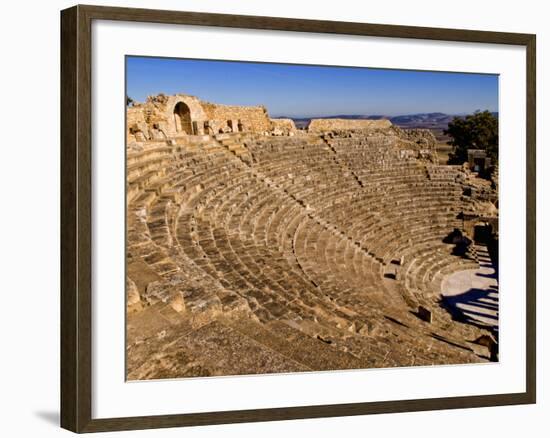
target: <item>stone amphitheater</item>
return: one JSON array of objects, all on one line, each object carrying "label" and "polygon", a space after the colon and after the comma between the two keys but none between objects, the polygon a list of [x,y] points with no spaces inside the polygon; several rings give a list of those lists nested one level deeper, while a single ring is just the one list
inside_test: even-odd
[{"label": "stone amphitheater", "polygon": [[[429,130],[403,130],[386,121],[315,119],[305,131],[296,129],[291,119],[270,119],[266,108],[217,105],[186,95],[157,95],[127,108],[127,378],[131,380],[427,365],[479,363],[498,360],[498,288],[494,269],[498,242],[498,178],[482,179],[465,166],[442,165],[436,162],[435,139]],[[476,275],[489,280],[468,291],[447,294],[444,285],[466,284]]]}]

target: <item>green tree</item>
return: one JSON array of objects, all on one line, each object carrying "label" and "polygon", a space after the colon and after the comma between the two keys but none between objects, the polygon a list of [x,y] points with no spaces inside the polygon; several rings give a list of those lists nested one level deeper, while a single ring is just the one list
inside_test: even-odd
[{"label": "green tree", "polygon": [[132,98],[127,95],[126,96],[126,105],[129,106],[133,106],[134,102],[135,102]]},{"label": "green tree", "polygon": [[495,162],[498,160],[498,118],[488,111],[476,111],[475,113],[464,117],[454,117],[444,132],[452,138],[447,143],[455,148],[450,158],[450,162],[459,164],[467,161],[467,149],[481,149],[486,151],[488,156]]}]

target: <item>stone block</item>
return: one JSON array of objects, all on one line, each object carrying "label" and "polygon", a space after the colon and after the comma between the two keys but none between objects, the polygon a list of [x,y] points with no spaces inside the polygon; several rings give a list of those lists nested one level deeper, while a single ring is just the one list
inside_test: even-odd
[{"label": "stone block", "polygon": [[429,309],[425,307],[420,305],[418,308],[417,312],[417,316],[422,320],[428,323],[432,323],[432,313]]}]

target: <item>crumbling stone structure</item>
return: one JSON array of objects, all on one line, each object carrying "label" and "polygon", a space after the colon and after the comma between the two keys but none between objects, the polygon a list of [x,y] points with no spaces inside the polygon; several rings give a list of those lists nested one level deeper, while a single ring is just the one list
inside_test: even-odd
[{"label": "crumbling stone structure", "polygon": [[391,127],[392,125],[390,121],[385,119],[379,120],[357,119],[313,119],[308,126],[308,132],[322,132],[340,130],[344,130],[387,129]]},{"label": "crumbling stone structure", "polygon": [[468,149],[467,152],[468,163],[470,170],[478,173],[483,174],[490,168],[491,164],[491,159],[487,155],[486,150],[474,149]]},{"label": "crumbling stone structure", "polygon": [[196,97],[184,95],[167,96],[162,94],[155,96],[150,96],[144,104],[135,104],[127,110],[128,140],[133,141],[161,140],[181,135],[195,135],[204,133],[204,122],[208,119],[200,102]]},{"label": "crumbling stone structure", "polygon": [[[219,131],[214,130],[215,133],[221,133],[220,129],[224,132],[266,132],[271,130],[272,126],[266,108],[262,106],[249,106],[251,107],[222,105],[204,102],[203,101],[202,105],[210,121],[211,119]],[[237,126],[239,122],[243,128],[239,131]],[[228,126],[229,130],[223,129]],[[230,126],[233,122],[234,126]]]},{"label": "crumbling stone structure", "polygon": [[450,274],[479,267],[474,250],[467,248],[457,255],[456,245],[445,240],[455,229],[473,241],[476,223],[464,230],[465,218],[483,217],[484,224],[498,215],[490,182],[481,182],[464,166],[441,166],[429,158],[434,142],[429,132],[401,130],[384,121],[316,121],[318,129],[296,135],[273,135],[277,129],[286,134],[293,131],[290,122],[270,120],[264,109],[209,105],[192,96],[160,96],[128,109],[127,182],[127,373],[129,380],[162,378],[484,362],[493,357],[486,347],[470,342],[492,332],[490,327],[458,321],[441,305],[441,285]]},{"label": "crumbling stone structure", "polygon": [[291,119],[280,118],[278,119],[270,119],[272,128],[273,135],[294,135],[297,129],[293,120]]},{"label": "crumbling stone structure", "polygon": [[162,95],[150,96],[145,103],[138,103],[128,108],[127,117],[128,137],[129,141],[138,141],[161,140],[174,137],[188,135],[211,135],[232,132],[263,132],[268,133],[274,129],[265,107],[255,106],[250,107],[222,105],[201,101],[197,97],[181,94],[170,96]]}]

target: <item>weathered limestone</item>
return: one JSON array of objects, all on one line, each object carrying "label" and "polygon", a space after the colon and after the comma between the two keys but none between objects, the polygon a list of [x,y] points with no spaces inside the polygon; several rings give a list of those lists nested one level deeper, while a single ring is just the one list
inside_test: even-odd
[{"label": "weathered limestone", "polygon": [[[479,268],[480,253],[470,244],[480,223],[498,235],[498,211],[493,186],[458,166],[439,166],[430,160],[434,136],[421,130],[401,130],[386,123],[353,129],[331,129],[323,133],[305,132],[289,137],[293,126],[285,120],[270,119],[260,107],[243,111],[227,106],[214,108],[192,97],[159,96],[128,110],[127,191],[127,303],[128,307],[127,370],[129,379],[158,378],[483,362],[495,357],[495,345],[492,352],[473,342],[494,329],[455,320],[441,302],[441,286],[453,273]],[[182,129],[169,128],[169,115]],[[464,239],[452,239],[454,228]]]},{"label": "weathered limestone", "polygon": [[142,309],[139,291],[135,283],[131,279],[127,277],[126,280],[126,287],[127,299],[126,297],[127,308],[129,312],[138,311]]},{"label": "weathered limestone", "polygon": [[270,119],[272,127],[272,131],[274,135],[294,135],[297,129],[292,119],[285,119],[279,118],[281,119]]},{"label": "weathered limestone", "polygon": [[418,145],[419,149],[433,149],[436,144],[436,139],[434,135],[430,130],[424,129],[400,129],[402,138],[403,138]]},{"label": "weathered limestone", "polygon": [[189,135],[211,135],[223,133],[252,132],[269,134],[275,130],[282,133],[276,135],[286,135],[290,132],[294,132],[296,128],[291,120],[272,122],[264,106],[241,106],[216,104],[199,100],[197,97],[183,94],[169,95],[160,94],[156,96],[149,96],[145,103],[135,103],[127,109],[127,130],[128,142],[144,142],[152,140],[165,140],[175,137]]},{"label": "weathered limestone", "polygon": [[[242,126],[241,131],[254,132],[265,132],[270,131],[272,127],[266,108],[262,106],[253,106],[247,107],[215,104],[207,102],[202,102],[202,106],[209,120],[216,121],[218,128],[218,132],[224,124],[229,127],[228,121],[232,120],[239,121]],[[234,125],[230,132],[239,132]]]},{"label": "weathered limestone", "polygon": [[[155,96],[150,96],[145,103],[137,103],[128,109],[128,136],[131,141],[133,136],[136,141],[141,141],[142,135],[148,140],[161,140],[180,135],[201,134],[204,128],[204,122],[207,118],[200,101],[195,97],[181,94],[170,96],[162,94]],[[136,135],[136,132],[141,132],[141,135]]]},{"label": "weathered limestone", "polygon": [[379,120],[357,119],[338,119],[312,119],[308,127],[308,132],[321,132],[339,130],[362,130],[366,129],[370,130],[379,129],[389,129],[392,125],[390,121],[385,119]]}]

